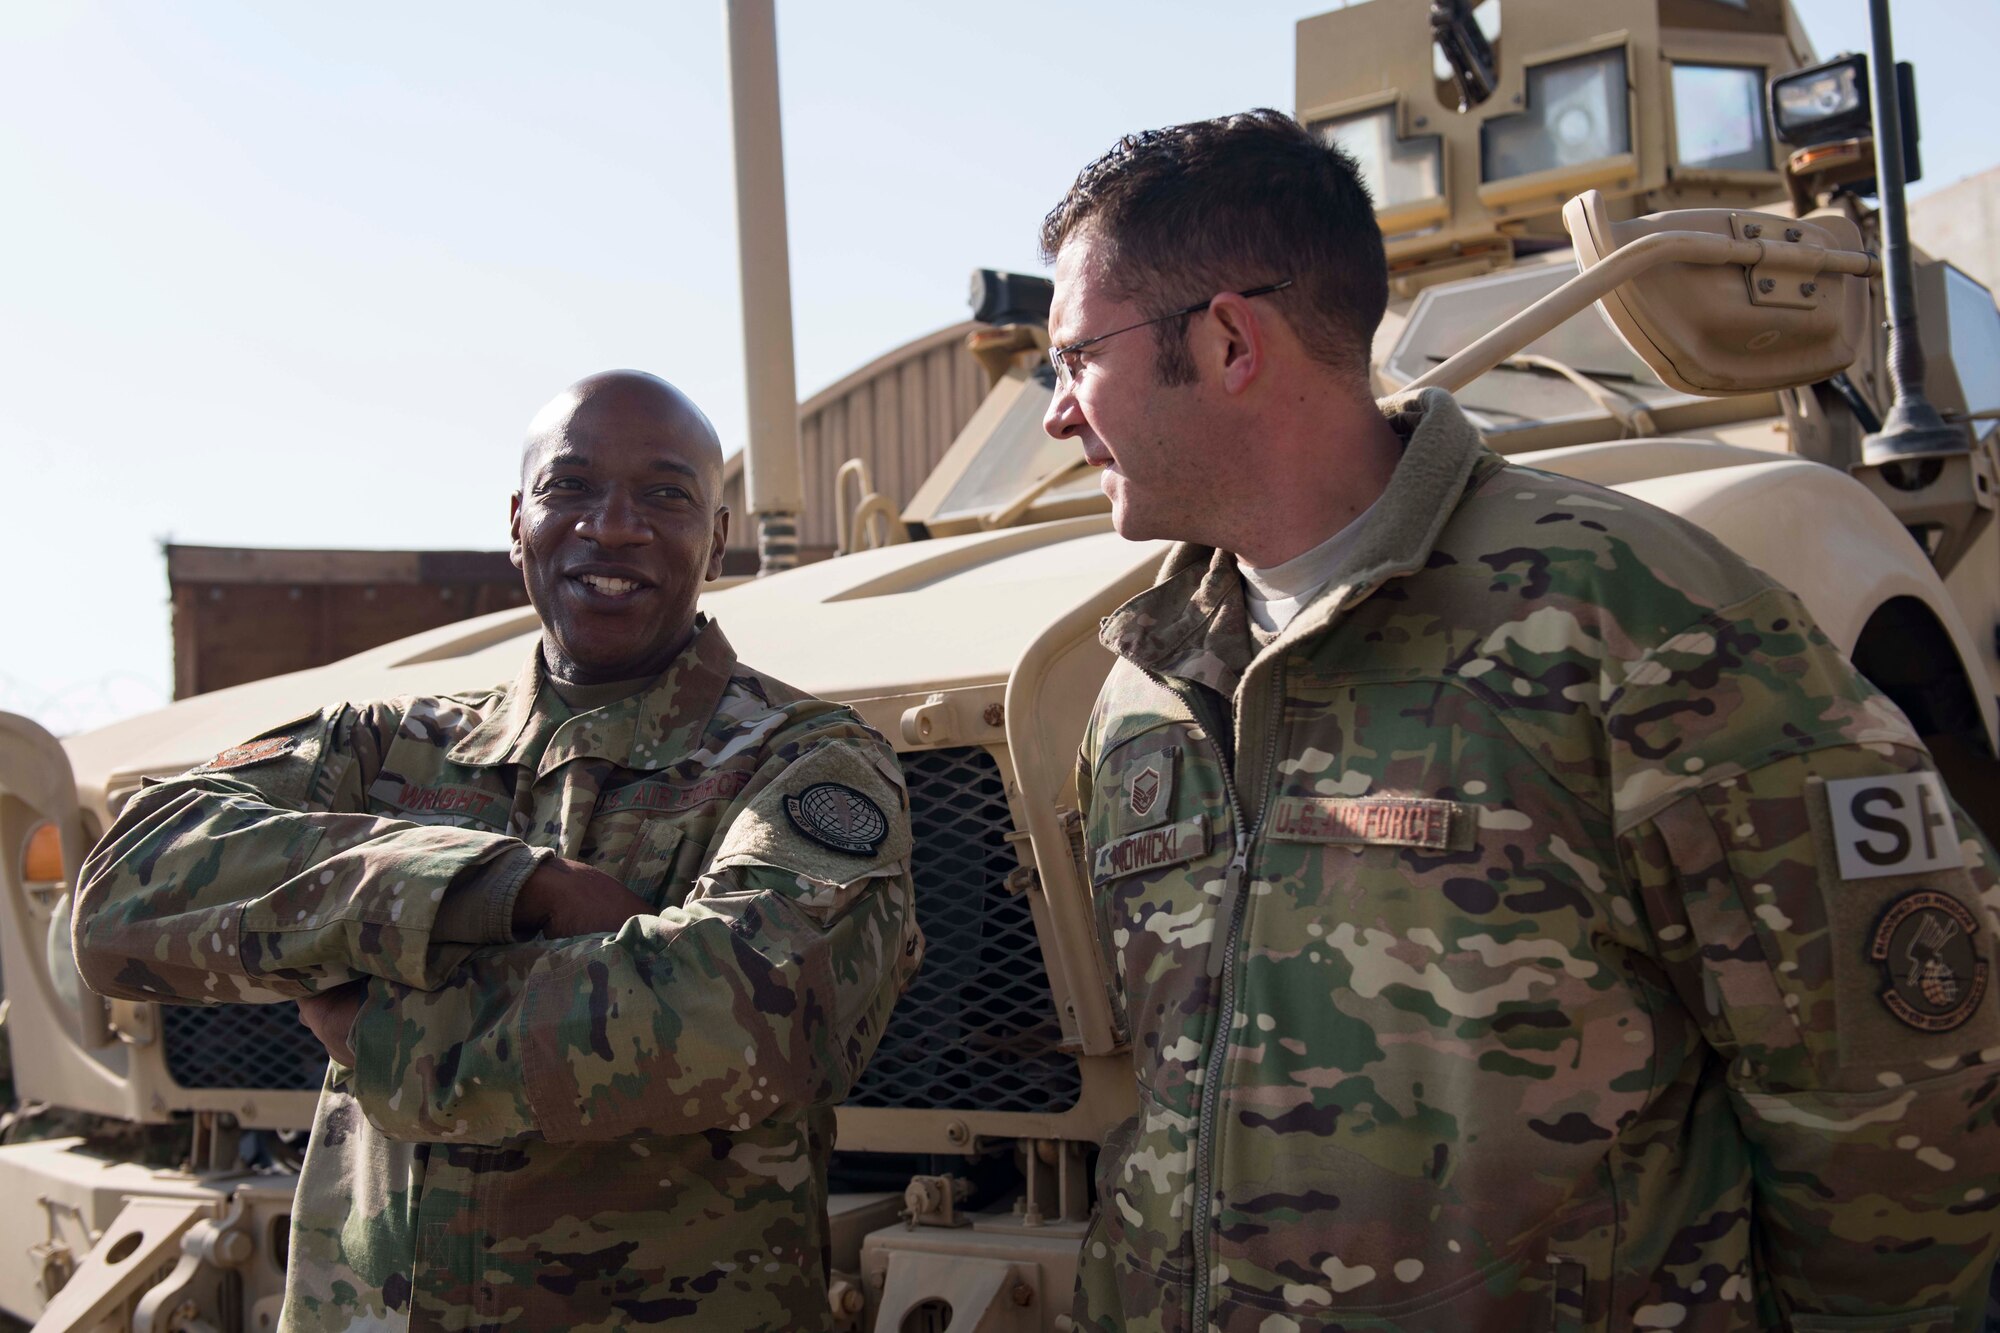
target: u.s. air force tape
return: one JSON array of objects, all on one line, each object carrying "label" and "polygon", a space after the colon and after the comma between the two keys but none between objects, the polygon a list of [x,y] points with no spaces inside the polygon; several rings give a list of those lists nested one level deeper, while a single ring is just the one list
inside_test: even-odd
[{"label": "u.s. air force tape", "polygon": [[789,821],[807,838],[838,851],[861,856],[873,856],[889,832],[888,820],[880,808],[868,797],[852,787],[838,783],[817,783],[783,799]]}]

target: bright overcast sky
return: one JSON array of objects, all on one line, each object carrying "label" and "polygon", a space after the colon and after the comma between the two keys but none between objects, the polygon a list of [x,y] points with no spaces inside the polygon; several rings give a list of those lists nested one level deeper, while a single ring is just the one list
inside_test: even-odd
[{"label": "bright overcast sky", "polygon": [[[537,406],[568,381],[600,368],[634,365],[668,375],[705,405],[734,449],[744,422],[721,3],[250,4],[9,0],[0,7],[0,274],[0,571],[0,703],[64,728],[165,701],[171,676],[162,538],[200,545],[497,549],[519,432]],[[1153,0],[1026,7],[780,1],[781,74],[801,398],[907,338],[964,317],[966,274],[977,265],[1037,270],[1033,231],[1078,167],[1127,130],[1292,100],[1293,23],[1324,5]],[[1899,54],[1918,62],[1929,187],[1995,163],[1986,100],[2000,11],[1990,0],[1897,0]],[[1819,52],[1866,48],[1865,0],[1801,0]]]}]

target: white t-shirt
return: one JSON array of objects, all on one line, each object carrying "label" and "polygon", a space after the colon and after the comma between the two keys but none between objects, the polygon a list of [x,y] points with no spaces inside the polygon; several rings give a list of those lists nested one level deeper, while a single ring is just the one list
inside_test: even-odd
[{"label": "white t-shirt", "polygon": [[1253,624],[1267,635],[1279,632],[1326,587],[1355,542],[1363,521],[1373,506],[1319,544],[1288,561],[1269,568],[1257,568],[1239,559],[1238,565],[1244,584],[1247,612]]}]

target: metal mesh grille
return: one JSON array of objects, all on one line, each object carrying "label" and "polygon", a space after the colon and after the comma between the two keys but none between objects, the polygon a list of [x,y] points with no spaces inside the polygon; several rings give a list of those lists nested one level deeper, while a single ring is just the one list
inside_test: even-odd
[{"label": "metal mesh grille", "polygon": [[919,916],[926,938],[926,958],[917,979],[897,1005],[878,1049],[847,1103],[865,1107],[943,1108],[1050,1113],[1067,1110],[1081,1097],[1081,1074],[1075,1058],[1056,1049],[1061,1036],[1027,896],[1008,893],[1004,878],[1020,862],[1005,837],[1013,830],[1001,775],[993,757],[979,747],[955,747],[900,755],[910,789],[916,847],[912,864]]},{"label": "metal mesh grille", "polygon": [[179,1086],[192,1089],[225,1088],[280,1090],[317,1090],[322,1084],[328,1060],[323,1048],[299,1019],[295,1004],[281,1003],[260,1005],[162,1006],[160,1010],[165,1057],[170,1075]]}]

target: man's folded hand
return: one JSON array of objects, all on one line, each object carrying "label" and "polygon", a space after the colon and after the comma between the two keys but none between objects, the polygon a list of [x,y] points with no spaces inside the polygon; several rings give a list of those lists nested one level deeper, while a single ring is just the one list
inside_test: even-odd
[{"label": "man's folded hand", "polygon": [[300,1018],[336,1062],[351,1069],[355,1065],[355,1056],[349,1036],[367,994],[366,981],[355,981],[300,999],[298,1003]]},{"label": "man's folded hand", "polygon": [[538,934],[552,938],[617,932],[629,918],[651,911],[646,902],[609,875],[577,861],[554,857],[545,860],[523,884],[515,901],[513,921],[516,937],[524,940]]}]

